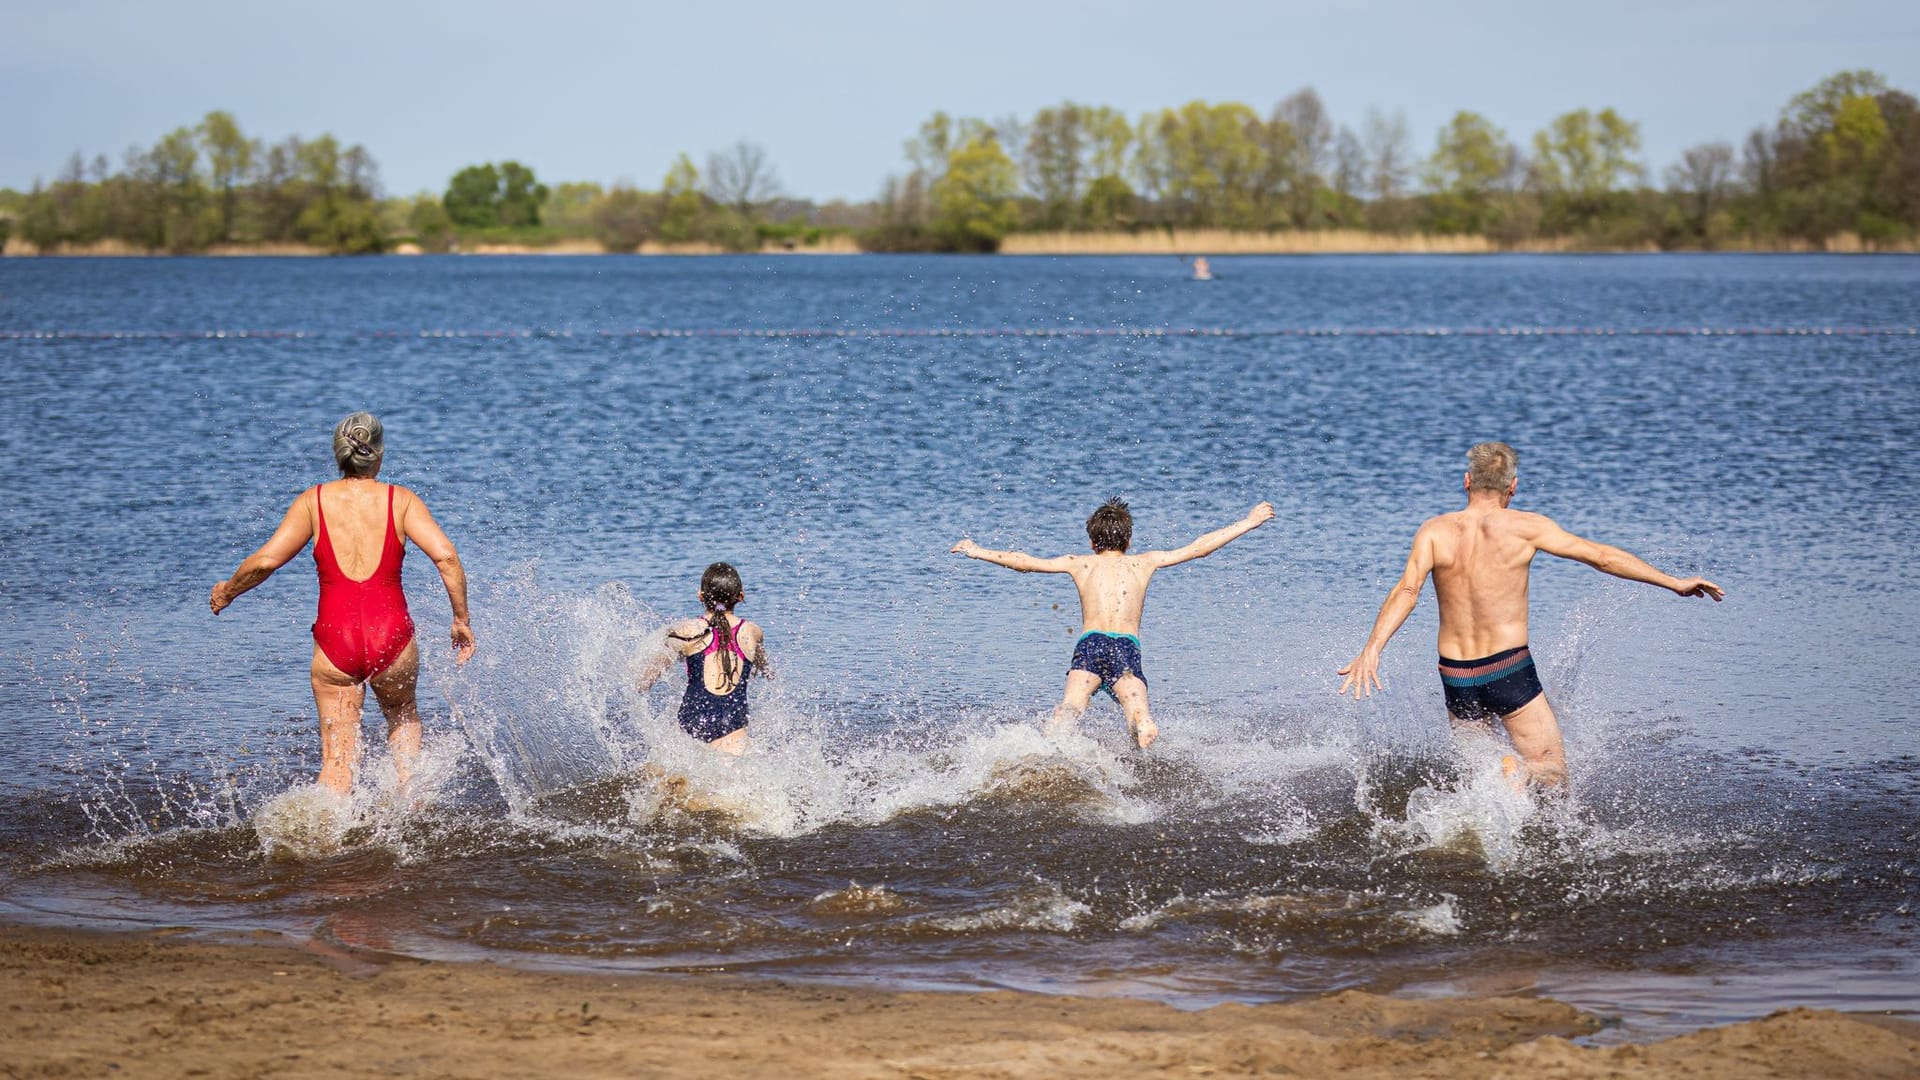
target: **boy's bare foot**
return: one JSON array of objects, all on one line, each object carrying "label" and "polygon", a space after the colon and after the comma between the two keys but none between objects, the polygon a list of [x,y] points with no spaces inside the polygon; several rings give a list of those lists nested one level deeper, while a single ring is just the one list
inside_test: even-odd
[{"label": "boy's bare foot", "polygon": [[1130,724],[1130,733],[1134,738],[1139,748],[1144,749],[1150,746],[1157,738],[1159,730],[1156,723],[1149,718],[1141,721],[1136,725]]}]

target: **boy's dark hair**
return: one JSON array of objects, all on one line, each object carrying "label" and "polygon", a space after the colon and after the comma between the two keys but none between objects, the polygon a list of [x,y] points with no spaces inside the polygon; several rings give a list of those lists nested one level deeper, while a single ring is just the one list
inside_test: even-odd
[{"label": "boy's dark hair", "polygon": [[1090,542],[1095,552],[1111,550],[1125,552],[1131,544],[1132,520],[1128,505],[1122,498],[1115,496],[1108,500],[1087,519],[1086,526]]}]

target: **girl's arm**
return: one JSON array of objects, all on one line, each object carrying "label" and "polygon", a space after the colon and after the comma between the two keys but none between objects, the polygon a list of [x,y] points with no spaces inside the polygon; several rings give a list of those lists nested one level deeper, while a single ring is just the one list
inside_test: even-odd
[{"label": "girl's arm", "polygon": [[774,672],[769,663],[764,630],[756,624],[747,624],[753,626],[756,639],[752,655],[752,661],[755,670],[761,678],[774,678]]},{"label": "girl's arm", "polygon": [[683,620],[672,624],[667,628],[661,647],[647,662],[637,680],[637,690],[643,693],[649,689],[677,659],[690,655],[703,635],[706,627],[702,620]]}]

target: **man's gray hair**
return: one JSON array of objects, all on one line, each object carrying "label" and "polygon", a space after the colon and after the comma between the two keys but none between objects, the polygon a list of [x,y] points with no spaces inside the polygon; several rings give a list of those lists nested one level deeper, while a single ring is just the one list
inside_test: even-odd
[{"label": "man's gray hair", "polygon": [[1478,444],[1470,448],[1467,454],[1471,490],[1504,493],[1513,482],[1517,474],[1518,453],[1512,447],[1502,442],[1492,441]]},{"label": "man's gray hair", "polygon": [[334,428],[332,445],[334,456],[343,477],[371,477],[378,473],[384,450],[384,432],[382,423],[370,413],[362,411],[351,414],[339,421]]}]

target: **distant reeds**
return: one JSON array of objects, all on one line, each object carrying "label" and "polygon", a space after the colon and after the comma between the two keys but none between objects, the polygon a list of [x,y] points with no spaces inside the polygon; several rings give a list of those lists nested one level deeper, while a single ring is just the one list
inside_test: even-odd
[{"label": "distant reeds", "polygon": [[1215,228],[1108,232],[1078,231],[1015,233],[1003,238],[1002,254],[1037,255],[1099,254],[1126,255],[1340,254],[1345,253],[1483,253],[1499,249],[1482,235],[1394,234],[1345,229],[1268,231],[1232,230]]}]

